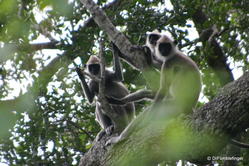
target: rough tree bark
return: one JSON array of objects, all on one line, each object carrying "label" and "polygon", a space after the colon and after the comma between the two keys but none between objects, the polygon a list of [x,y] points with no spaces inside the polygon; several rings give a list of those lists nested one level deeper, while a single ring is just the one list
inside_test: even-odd
[{"label": "rough tree bark", "polygon": [[[139,47],[137,47],[131,44],[129,40],[125,37],[125,35],[118,31],[107,16],[103,11],[103,10],[96,5],[92,0],[80,0],[89,11],[91,13],[94,20],[98,25],[101,29],[105,31],[111,41],[117,46],[124,56],[121,57],[134,67],[140,70],[145,70],[148,66],[143,49]],[[141,55],[143,55],[145,56],[141,56]]]},{"label": "rough tree bark", "polygon": [[[229,66],[227,63],[227,59],[220,45],[214,37],[210,40],[208,40],[214,32],[212,30],[212,33],[205,38],[202,39],[203,44],[208,41],[210,45],[210,52],[207,57],[207,62],[219,79],[221,86],[223,86],[229,82],[234,80],[233,75]],[[203,12],[201,6],[200,9],[196,10],[197,11],[193,13],[192,18],[196,26],[197,30],[200,35],[200,37],[202,33],[205,28],[203,26],[207,21],[208,23],[208,16]]]},{"label": "rough tree bark", "polygon": [[[242,76],[242,77],[235,81],[226,85],[213,100],[195,111],[189,118],[176,114],[172,114],[172,111],[178,111],[174,106],[165,106],[163,110],[155,110],[156,115],[150,115],[154,121],[142,123],[142,125],[134,128],[132,134],[125,140],[113,146],[106,147],[105,143],[108,137],[104,137],[100,142],[95,142],[93,147],[82,157],[80,166],[92,166],[119,165],[119,166],[132,164],[139,166],[151,165],[154,163],[158,163],[163,160],[173,161],[181,159],[200,163],[207,162],[207,156],[215,156],[224,147],[229,143],[230,139],[239,134],[249,127],[249,71]],[[142,115],[146,120],[147,116],[143,113]]]},{"label": "rough tree bark", "polygon": [[[249,119],[249,71],[238,80],[228,84],[224,87],[214,99],[202,107],[198,109],[190,116],[182,115],[182,110],[173,105],[169,104],[149,112],[144,111],[140,116],[144,119],[132,128],[133,132],[124,140],[113,146],[105,146],[106,141],[110,138],[106,136],[98,142],[94,142],[94,146],[87,153],[82,156],[80,166],[113,165],[136,165],[140,166],[152,165],[164,160],[169,161],[175,161],[180,159],[184,159],[195,162],[203,163],[207,162],[207,156],[212,156],[219,152],[224,146],[228,144],[231,139],[249,127],[248,121]],[[111,22],[104,12],[91,0],[80,0],[93,16],[93,18],[100,28],[106,32],[112,42],[114,42],[124,55],[123,58],[138,69],[143,70],[147,65],[142,52],[138,49],[132,49],[133,47],[126,37],[119,32]],[[138,118],[132,122],[137,122]]]}]

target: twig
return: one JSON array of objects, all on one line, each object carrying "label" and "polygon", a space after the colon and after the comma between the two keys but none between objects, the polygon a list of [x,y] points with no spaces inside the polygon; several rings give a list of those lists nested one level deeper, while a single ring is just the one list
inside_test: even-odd
[{"label": "twig", "polygon": [[202,32],[200,35],[200,37],[192,41],[181,45],[181,48],[186,47],[190,45],[197,44],[195,43],[206,41],[210,42],[215,38],[220,36],[225,32],[230,29],[228,28],[224,28],[223,30],[219,31],[218,30],[216,25],[214,24],[212,27],[204,30]]},{"label": "twig", "polygon": [[92,0],[80,0],[86,9],[91,13],[94,20],[102,30],[106,33],[109,38],[119,49],[124,56],[122,58],[124,59],[131,65],[137,69],[146,69],[148,66],[145,53],[143,49],[134,47],[124,34],[117,30],[117,28],[116,28],[103,10],[104,9],[99,8],[97,4]]},{"label": "twig", "polygon": [[[101,73],[99,86],[99,93],[98,97],[101,102],[101,104],[103,108],[104,112],[108,112],[109,111],[107,110],[111,110],[110,106],[107,101],[104,94],[106,94],[105,89],[106,91],[105,87],[106,75],[105,71],[105,67],[104,50],[104,45],[102,37],[99,42],[100,47],[99,50],[100,65],[100,69]],[[106,114],[110,115],[108,113]]]},{"label": "twig", "polygon": [[84,133],[92,140],[94,140],[94,138],[93,135],[92,137],[90,133],[85,130],[77,124],[71,121],[72,120],[67,120],[67,122],[76,128],[77,128]]}]

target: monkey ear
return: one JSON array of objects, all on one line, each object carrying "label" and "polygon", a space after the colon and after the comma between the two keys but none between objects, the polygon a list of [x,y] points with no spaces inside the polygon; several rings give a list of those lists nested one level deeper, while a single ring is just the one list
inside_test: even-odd
[{"label": "monkey ear", "polygon": [[161,29],[157,28],[156,30],[160,33],[161,33]]},{"label": "monkey ear", "polygon": [[175,45],[175,47],[178,43],[178,41],[174,40],[174,42],[173,42]]}]

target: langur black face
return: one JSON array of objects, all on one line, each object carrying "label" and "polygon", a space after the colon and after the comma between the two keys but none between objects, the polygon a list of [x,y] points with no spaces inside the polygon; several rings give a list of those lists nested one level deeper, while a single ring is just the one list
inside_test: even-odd
[{"label": "langur black face", "polygon": [[158,49],[162,56],[165,57],[169,56],[172,52],[176,46],[177,45],[177,41],[172,41],[174,42],[163,42],[158,44]]},{"label": "langur black face", "polygon": [[163,61],[172,56],[176,53],[177,49],[177,42],[173,40],[167,36],[166,35],[162,35],[158,40],[156,44],[155,50],[155,54],[157,57],[158,58],[162,60]]},{"label": "langur black face", "polygon": [[156,43],[160,37],[160,35],[158,34],[149,34],[148,39],[149,37],[149,42],[150,44],[155,46],[156,44]]},{"label": "langur black face", "polygon": [[100,72],[100,64],[88,64],[88,70],[90,74],[94,75],[98,75]]},{"label": "langur black face", "polygon": [[158,46],[159,51],[163,57],[165,57],[169,56],[172,50],[172,46],[171,43],[160,43]]}]

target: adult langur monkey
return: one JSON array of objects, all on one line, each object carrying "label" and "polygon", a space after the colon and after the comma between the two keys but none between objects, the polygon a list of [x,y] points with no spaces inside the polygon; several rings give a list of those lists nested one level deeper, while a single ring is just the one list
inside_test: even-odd
[{"label": "adult langur monkey", "polygon": [[[201,81],[199,69],[193,60],[178,50],[177,46],[177,42],[173,40],[169,37],[167,35],[163,34],[158,30],[155,30],[151,32],[147,32],[147,36],[146,43],[145,47],[148,47],[150,51],[152,60],[158,62],[156,63],[161,63],[160,88],[156,96],[155,101],[158,101],[166,96],[168,98],[173,98],[182,104],[186,103],[187,108],[194,108],[198,100],[201,89]],[[143,92],[144,95],[136,95],[141,93],[138,91],[127,96],[121,99],[113,100],[109,99],[112,103],[117,104],[124,104],[128,102],[132,102],[134,101],[141,100],[140,96],[145,96],[146,98],[150,98],[154,95],[148,91],[147,93]]]},{"label": "adult langur monkey", "polygon": [[[198,100],[201,89],[201,82],[200,73],[198,68],[194,61],[187,56],[185,56],[182,52],[178,50],[176,41],[174,41],[166,35],[162,35],[157,41],[155,48],[155,55],[156,59],[164,62],[161,69],[160,88],[155,98],[155,103],[159,102],[166,98],[166,100],[173,100],[175,103],[180,105],[184,112],[192,111],[195,107]],[[241,148],[249,148],[249,144],[244,143],[238,141],[234,139],[231,139],[230,142],[235,145]]]},{"label": "adult langur monkey", "polygon": [[[160,78],[160,87],[154,99],[154,105],[150,111],[154,111],[156,103],[160,103],[168,101],[172,101],[177,104],[181,106],[181,110],[185,112],[190,112],[195,107],[198,100],[201,89],[201,79],[199,70],[197,66],[193,60],[185,55],[180,51],[178,50],[177,46],[177,42],[174,41],[166,35],[156,32],[157,37],[152,37],[148,36],[147,41],[151,42],[151,47],[149,46],[152,56],[158,61],[162,62]],[[119,136],[111,138],[106,144],[110,144],[118,142],[126,137],[130,131],[129,132],[129,125]],[[132,125],[132,123],[129,124]]]},{"label": "adult langur monkey", "polygon": [[[147,62],[149,65],[154,67],[160,70],[163,63],[163,61],[157,57],[155,55],[155,49],[157,41],[159,40],[162,34],[161,35],[161,30],[157,29],[151,32],[146,32],[146,42],[144,46],[136,46],[143,49],[144,50]],[[146,99],[154,99],[155,95],[154,91],[142,89],[128,95],[121,99],[109,98],[107,98],[110,103],[115,104],[121,105],[126,103],[140,101]]]},{"label": "adult langur monkey", "polygon": [[[201,88],[201,80],[198,67],[189,57],[185,56],[182,52],[178,50],[176,41],[174,41],[166,35],[161,33],[157,30],[147,33],[146,45],[151,53],[152,60],[163,64],[161,68],[160,88],[154,100],[155,104],[163,100],[161,99],[169,100],[173,100],[176,104],[180,104],[184,112],[192,111],[196,104],[198,100],[199,95]],[[130,123],[129,125],[119,136],[111,138],[106,144],[112,144],[120,141],[124,139],[129,135],[131,126],[134,123]],[[136,97],[142,95],[134,95],[130,94],[124,98],[116,101],[114,100],[117,104],[126,104],[124,103],[135,101],[142,98]],[[241,148],[249,149],[249,144],[238,141],[234,139],[231,139],[230,142],[235,145]],[[143,92],[142,96],[146,96],[150,98],[148,93]]]},{"label": "adult langur monkey", "polygon": [[155,49],[155,57],[164,62],[161,69],[160,84],[160,88],[155,99],[155,102],[159,102],[164,98],[171,98],[176,102],[181,105],[184,111],[191,111],[196,106],[202,86],[200,74],[198,67],[194,61],[190,58],[182,53],[182,52],[178,50],[177,46],[177,42],[172,40],[171,38],[166,35],[161,35],[160,39],[158,39]]},{"label": "adult langur monkey", "polygon": [[[114,122],[104,111],[101,106],[102,105],[101,101],[97,99],[95,112],[97,121],[104,130],[99,134],[97,140],[98,140],[105,134],[111,135],[113,128],[115,132],[120,133],[129,123],[135,116],[135,109],[133,101],[124,105],[114,105],[110,104],[111,109],[118,113],[118,120],[119,124],[114,124]],[[105,68],[105,92],[104,96],[109,97],[120,99],[129,94],[129,92],[122,82],[123,78],[122,70],[119,58],[117,54],[121,53],[120,52],[113,43],[114,68],[114,72]],[[99,82],[91,78],[90,79],[88,84],[86,83],[85,76],[81,69],[77,68],[77,73],[81,81],[82,88],[86,97],[91,104],[95,96],[99,97],[98,96],[99,90]],[[94,77],[100,78],[100,59],[96,56],[91,56],[88,61],[85,67],[85,72]],[[120,126],[117,130],[116,126]]]},{"label": "adult langur monkey", "polygon": [[151,32],[146,32],[146,42],[144,46],[143,47],[146,54],[145,53],[147,61],[148,64],[153,66],[160,70],[163,63],[163,61],[157,58],[159,57],[155,56],[155,49],[157,42],[161,37],[162,36],[161,31],[162,30],[157,29]]}]

